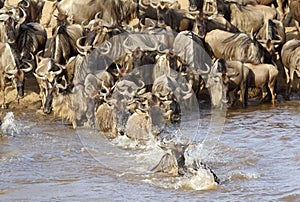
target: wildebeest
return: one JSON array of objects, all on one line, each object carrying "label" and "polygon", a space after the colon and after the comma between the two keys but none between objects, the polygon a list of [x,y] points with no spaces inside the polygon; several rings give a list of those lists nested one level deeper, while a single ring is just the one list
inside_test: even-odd
[{"label": "wildebeest", "polygon": [[[25,72],[31,71],[33,65],[29,65],[29,67],[25,69],[21,69],[21,66],[25,63],[16,58],[18,57],[12,50],[9,44],[7,43],[2,43],[1,41],[0,46],[0,60],[1,64],[0,75],[0,81],[1,91],[3,95],[3,98],[1,106],[3,108],[7,108],[6,100],[6,96],[5,92],[6,88],[6,78],[8,78],[12,79],[15,86],[17,90],[17,97],[18,99],[23,97],[24,95],[24,84]],[[24,62],[30,64],[26,62],[27,61]]]},{"label": "wildebeest", "polygon": [[108,22],[112,22],[115,26],[123,22],[129,23],[128,22],[135,17],[136,13],[136,8],[137,4],[131,0],[85,0],[81,1],[67,0],[60,1],[55,1],[53,12],[56,8],[58,11],[58,15],[63,18],[68,18],[75,23],[79,24],[86,23],[93,19],[95,15],[99,12],[101,13],[101,18]]},{"label": "wildebeest", "polygon": [[117,129],[117,125],[116,120],[117,122],[116,115],[113,104],[106,100],[107,101],[103,103],[96,109],[95,116],[96,127],[99,127],[100,131],[106,134],[104,135],[109,138],[114,138],[118,136]]},{"label": "wildebeest", "polygon": [[90,23],[86,26],[85,27],[87,30],[85,34],[86,36],[85,42],[85,46],[91,46],[95,47],[100,46],[104,43],[104,41],[114,36],[123,33],[121,32],[126,32],[125,30],[120,28],[121,27],[116,27],[95,16],[95,19],[89,22]]},{"label": "wildebeest", "polygon": [[259,88],[261,90],[262,94],[260,101],[264,100],[268,94],[268,90],[270,91],[271,99],[273,105],[275,102],[276,97],[275,86],[277,78],[279,72],[275,66],[271,64],[260,64],[254,65],[256,64],[245,63],[244,65],[249,68],[249,79],[248,86],[251,87]]},{"label": "wildebeest", "polygon": [[18,37],[17,35],[16,41],[18,49],[20,52],[21,59],[25,58],[28,59],[30,58],[30,54],[36,54],[40,51],[44,51],[46,44],[47,39],[47,35],[46,31],[40,24],[35,22],[30,22],[32,23],[28,23],[20,25],[18,32],[19,32]]},{"label": "wildebeest", "polygon": [[154,137],[152,133],[152,121],[151,116],[150,116],[148,111],[142,111],[138,109],[134,113],[130,115],[127,121],[126,126],[125,135],[130,138],[134,140],[136,140],[142,143],[150,140],[154,140]]},{"label": "wildebeest", "polygon": [[217,108],[224,108],[228,102],[227,97],[227,89],[224,84],[224,77],[226,77],[226,69],[221,67],[224,67],[224,65],[219,66],[219,63],[217,59],[214,65],[212,65],[212,66],[209,73],[207,77],[206,86],[210,94],[211,102],[212,107]]},{"label": "wildebeest", "polygon": [[287,87],[287,91],[286,98],[289,99],[290,95],[293,85],[295,72],[299,79],[300,77],[300,68],[299,64],[300,56],[300,41],[296,39],[291,39],[293,40],[290,40],[283,45],[281,52],[281,57],[282,63],[284,67],[286,78]]},{"label": "wildebeest", "polygon": [[164,1],[160,1],[160,3],[156,6],[157,10],[158,26],[163,27],[169,25],[174,31],[178,32],[186,30],[188,30],[193,31],[194,19],[189,17],[190,14],[187,11],[174,9],[173,8],[169,8],[168,3]]},{"label": "wildebeest", "polygon": [[288,7],[289,1],[287,0],[256,0],[258,4],[260,4],[270,6],[273,4],[275,8],[276,7],[280,17],[280,21],[283,21],[284,16],[285,18],[286,12],[286,7]]},{"label": "wildebeest", "polygon": [[[138,9],[137,14],[138,17],[140,22],[139,26],[144,26],[145,24],[145,19],[148,18],[153,19],[151,20],[156,20],[158,19],[157,12],[157,5],[153,5],[155,4],[151,1],[153,0],[138,0],[138,4],[137,9]],[[173,9],[180,9],[181,7],[178,1],[168,1],[168,6]]]},{"label": "wildebeest", "polygon": [[60,65],[55,63],[54,59],[50,58],[44,58],[40,56],[41,52],[40,51],[38,55],[37,53],[36,59],[37,67],[33,73],[37,80],[39,87],[40,92],[39,93],[41,101],[41,110],[43,110],[43,112],[48,114],[51,113],[52,107],[52,99],[50,99],[50,97],[52,98],[52,95],[50,95],[50,90],[53,86],[56,79],[62,72],[64,69],[64,67]]},{"label": "wildebeest", "polygon": [[200,13],[194,13],[196,14],[192,14],[195,19],[195,23],[193,31],[197,33],[201,38],[204,38],[207,32],[209,32],[215,29],[218,29],[236,33],[237,32],[239,32],[238,28],[233,25],[228,21],[221,15],[216,15],[208,17],[204,16],[205,17],[201,17]]},{"label": "wildebeest", "polygon": [[300,32],[300,25],[299,27],[300,19],[300,2],[297,0],[290,0],[289,3],[290,12],[295,21],[295,24],[297,28],[298,32],[299,35]]},{"label": "wildebeest", "polygon": [[83,36],[83,27],[77,24],[73,24],[75,25],[66,25],[68,26],[63,25],[59,26],[55,32],[53,36],[51,49],[52,55],[52,57],[57,63],[62,64],[66,64],[69,59],[70,58],[78,54],[76,43],[79,38]]},{"label": "wildebeest", "polygon": [[273,8],[267,6],[261,5],[256,5],[254,6],[250,5],[242,6],[235,3],[232,3],[230,6],[231,14],[231,18],[230,22],[235,26],[242,32],[246,32],[248,34],[252,33],[250,32],[256,33],[263,25],[266,20],[271,19],[275,19],[276,17],[276,10]]},{"label": "wildebeest", "polygon": [[272,57],[273,52],[268,52],[254,37],[250,38],[251,37],[244,33],[233,33],[217,29],[206,34],[205,41],[209,46],[215,58],[222,58],[226,60],[238,60],[243,62],[247,62],[256,64],[263,63],[272,63],[273,55]]},{"label": "wildebeest", "polygon": [[173,50],[188,66],[192,72],[197,73],[201,75],[204,75],[209,73],[211,64],[211,59],[205,49],[203,40],[196,34],[190,31],[183,31],[178,34],[175,39],[173,45]]},{"label": "wildebeest", "polygon": [[226,61],[223,59],[217,59],[215,63],[213,64],[217,67],[212,67],[212,69],[217,69],[217,73],[221,75],[226,89],[229,97],[229,106],[233,106],[236,102],[238,100],[237,97],[238,91],[240,95],[239,99],[243,106],[244,108],[247,104],[248,96],[248,81],[249,69],[242,62],[238,61]]},{"label": "wildebeest", "polygon": [[264,25],[258,32],[255,37],[256,37],[257,40],[263,44],[267,44],[268,41],[274,45],[277,52],[278,50],[279,54],[282,47],[282,45],[286,42],[286,38],[285,27],[284,27],[282,22],[277,20],[272,20],[270,19],[266,21]]},{"label": "wildebeest", "polygon": [[176,143],[178,144],[164,146],[164,150],[168,149],[167,154],[163,155],[160,161],[152,170],[152,171],[166,173],[173,176],[180,176],[191,177],[199,175],[203,177],[202,181],[204,177],[208,179],[213,183],[219,184],[220,180],[211,168],[206,164],[201,161],[196,159],[192,157],[192,158],[187,154],[188,150],[192,147],[192,145],[188,145],[180,144]]},{"label": "wildebeest", "polygon": [[[26,16],[26,14],[22,8],[19,9],[22,11],[23,16],[19,19],[14,16],[8,15],[8,18],[5,18],[4,28],[1,34],[5,35],[6,31],[7,42],[9,42],[16,52],[20,53],[21,59],[25,58],[30,60],[30,54],[35,54],[41,50],[44,50],[46,43],[47,39],[47,35],[46,31],[39,23],[33,22],[28,23],[24,23]],[[3,40],[6,38],[2,35]]]},{"label": "wildebeest", "polygon": [[26,13],[26,18],[25,22],[29,23],[30,22],[37,22],[39,23],[42,16],[42,11],[45,4],[45,0],[22,0],[16,5],[18,6],[22,8],[23,8]]},{"label": "wildebeest", "polygon": [[203,10],[204,0],[189,0],[189,8],[188,6],[189,11],[199,11],[201,12]]},{"label": "wildebeest", "polygon": [[[69,121],[72,125],[73,128],[76,128],[79,122],[84,125],[89,122],[94,120],[88,120],[88,111],[90,103],[91,100],[87,97],[84,90],[84,86],[80,84],[76,84],[72,89],[68,90],[65,86],[55,85],[55,87],[51,89],[53,94],[53,110],[55,115],[57,115],[63,119]],[[88,127],[92,127],[91,125],[87,125]],[[68,92],[64,91],[66,90],[70,91]]]},{"label": "wildebeest", "polygon": [[4,43],[11,41],[12,42],[16,41],[16,38],[18,35],[19,34],[18,29],[19,26],[24,23],[26,16],[25,11],[22,9],[20,9],[22,13],[23,14],[17,12],[16,10],[12,11],[10,10],[6,12],[8,13],[2,14],[0,15],[1,27],[1,33],[0,31],[1,37],[1,42],[5,42]]}]

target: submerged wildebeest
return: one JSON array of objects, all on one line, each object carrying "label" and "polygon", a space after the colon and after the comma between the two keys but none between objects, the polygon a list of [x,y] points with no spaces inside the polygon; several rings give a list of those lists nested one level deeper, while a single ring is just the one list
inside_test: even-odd
[{"label": "submerged wildebeest", "polygon": [[213,183],[219,184],[220,180],[214,172],[208,165],[201,161],[190,157],[188,153],[189,150],[192,150],[193,146],[194,145],[176,144],[172,145],[164,146],[163,150],[169,150],[165,155],[164,154],[158,164],[151,171],[166,173],[172,176],[180,176],[191,177],[199,175],[209,179]]}]

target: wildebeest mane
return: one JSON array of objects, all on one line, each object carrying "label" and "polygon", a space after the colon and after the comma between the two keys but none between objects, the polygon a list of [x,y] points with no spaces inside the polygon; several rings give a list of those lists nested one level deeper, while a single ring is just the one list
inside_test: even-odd
[{"label": "wildebeest mane", "polygon": [[[251,38],[246,35],[247,34],[241,33],[235,33],[235,34],[228,38],[227,38],[221,42],[228,44],[227,43],[233,44],[232,45],[236,44],[236,46],[241,45],[243,45],[252,40],[251,39]],[[242,38],[242,40],[238,40],[238,38]],[[240,42],[237,44],[235,43]]]},{"label": "wildebeest mane", "polygon": [[40,30],[35,24],[27,23],[29,24],[22,24],[20,27],[20,34],[18,38],[18,48],[19,46],[21,50],[25,50],[27,53],[32,52],[38,51],[39,49],[40,48],[44,49],[44,47],[39,47],[40,45],[39,40],[38,42],[38,37],[43,36],[45,39],[46,42],[46,34],[44,30]]},{"label": "wildebeest mane", "polygon": [[[61,63],[64,58],[62,57],[63,55],[69,57],[76,54],[77,53],[76,44],[76,40],[80,37],[82,33],[77,32],[75,32],[79,30],[73,30],[74,27],[62,25],[58,27],[56,32],[54,35],[53,45],[53,49],[52,54],[53,52],[53,58],[55,58],[54,55],[58,56],[57,61],[55,62]],[[55,39],[57,37],[59,37],[60,41],[60,44],[55,44],[57,43]],[[55,50],[57,46],[60,46],[59,50]],[[64,51],[64,55],[63,53]]]}]

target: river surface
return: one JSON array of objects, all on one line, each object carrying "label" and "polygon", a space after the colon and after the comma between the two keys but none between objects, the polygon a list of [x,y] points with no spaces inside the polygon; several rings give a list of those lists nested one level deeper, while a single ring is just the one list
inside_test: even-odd
[{"label": "river surface", "polygon": [[192,116],[184,121],[185,123],[175,129],[169,129],[169,133],[179,134],[204,146],[198,152],[203,153],[202,157],[221,179],[221,183],[217,187],[209,188],[197,187],[181,177],[170,177],[157,174],[149,171],[158,163],[162,153],[155,143],[137,147],[134,142],[122,137],[111,141],[95,130],[87,129],[72,130],[69,125],[57,119],[33,113],[8,114],[6,122],[2,124],[2,136],[0,136],[0,201],[184,201],[300,201],[300,100],[279,102],[274,106],[267,104],[253,105],[243,109],[235,109],[227,110],[224,114],[204,109],[200,109],[200,118],[196,115]]}]

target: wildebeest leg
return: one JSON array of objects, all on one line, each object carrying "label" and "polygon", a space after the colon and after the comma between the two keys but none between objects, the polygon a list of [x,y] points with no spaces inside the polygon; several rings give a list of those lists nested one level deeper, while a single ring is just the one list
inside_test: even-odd
[{"label": "wildebeest leg", "polygon": [[283,22],[285,15],[286,15],[284,9],[284,2],[283,4],[284,0],[276,0],[276,3],[278,7],[277,7],[280,18],[280,21]]},{"label": "wildebeest leg", "polygon": [[268,82],[268,86],[272,97],[272,104],[275,104],[276,95],[275,90],[276,77],[274,77],[270,78],[270,81]]},{"label": "wildebeest leg", "polygon": [[47,90],[48,89],[45,89],[41,88],[40,91],[40,97],[42,101],[42,103],[41,110],[44,111],[45,107],[46,100]]},{"label": "wildebeest leg", "polygon": [[1,72],[0,73],[1,74],[3,75],[0,75],[1,76],[0,83],[2,95],[3,101],[1,107],[2,109],[6,109],[8,108],[6,104],[6,98],[5,100],[6,94],[5,90],[6,88],[5,83],[5,79],[4,74],[5,73]]},{"label": "wildebeest leg", "polygon": [[299,40],[300,29],[299,22],[295,20],[293,21],[295,21],[295,25],[297,29],[298,37],[297,37]]},{"label": "wildebeest leg", "polygon": [[260,100],[260,102],[264,102],[263,101],[267,95],[268,93],[266,85],[265,85],[261,88],[262,96]]},{"label": "wildebeest leg", "polygon": [[92,129],[95,125],[94,117],[95,101],[91,99],[90,101],[89,99],[89,103],[87,107],[88,107],[86,114],[87,122],[85,123],[87,127],[92,127]]},{"label": "wildebeest leg", "polygon": [[287,84],[287,97],[289,100],[291,92],[293,84],[294,76],[294,70],[295,72],[294,68],[291,68],[291,70],[289,76],[290,76],[288,81]]},{"label": "wildebeest leg", "polygon": [[248,96],[248,91],[247,82],[242,82],[241,86],[240,87],[240,100],[242,103],[243,107],[246,107],[247,106]]},{"label": "wildebeest leg", "polygon": [[284,66],[285,73],[286,79],[287,88],[286,89],[286,98],[284,99],[289,100],[290,96],[290,91],[291,93],[290,86],[290,78],[291,80],[290,75],[289,69]]},{"label": "wildebeest leg", "polygon": [[234,104],[236,100],[237,95],[236,97],[237,90],[232,90],[234,91],[230,91],[228,94],[229,100],[229,105],[231,108]]}]

